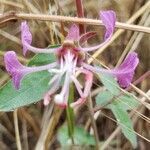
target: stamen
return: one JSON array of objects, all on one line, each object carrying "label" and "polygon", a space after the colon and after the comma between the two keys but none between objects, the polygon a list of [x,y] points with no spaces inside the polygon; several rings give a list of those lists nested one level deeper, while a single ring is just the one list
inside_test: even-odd
[{"label": "stamen", "polygon": [[61,105],[62,104],[63,105],[67,105],[68,98],[67,100],[66,98],[68,97],[69,91],[70,77],[70,73],[66,72],[65,80],[64,83],[61,93],[56,95],[54,99],[55,103],[58,103],[56,104]]},{"label": "stamen", "polygon": [[51,99],[49,94],[47,92],[44,97],[44,102],[42,103],[46,106],[50,103]]},{"label": "stamen", "polygon": [[79,81],[73,76],[71,76],[71,78],[75,85],[81,97],[83,97],[83,93],[81,89],[84,87],[79,83]]},{"label": "stamen", "polygon": [[64,96],[60,94],[59,94],[55,95],[55,96],[54,100],[56,104],[61,105],[64,103]]},{"label": "stamen", "polygon": [[75,102],[70,104],[70,107],[74,108],[84,103],[85,103],[86,99],[84,98],[80,98]]},{"label": "stamen", "polygon": [[[81,93],[81,98],[80,98],[75,102],[70,104],[72,105],[69,106],[73,107],[77,107],[75,106],[82,104],[86,101],[86,99],[90,92],[92,85],[93,78],[93,74],[89,71],[84,69],[78,69],[78,71],[80,71],[85,74],[85,86],[84,91],[85,92],[79,91],[83,93]],[[78,88],[77,89],[78,91]]]}]

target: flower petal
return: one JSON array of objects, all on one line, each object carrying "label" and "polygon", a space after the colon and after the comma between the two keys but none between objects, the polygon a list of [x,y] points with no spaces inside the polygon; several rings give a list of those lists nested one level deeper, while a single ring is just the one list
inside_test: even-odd
[{"label": "flower petal", "polygon": [[101,18],[103,23],[104,23],[106,30],[104,38],[105,41],[106,39],[111,37],[115,27],[116,17],[116,15],[114,11],[110,10],[111,11],[101,11],[100,14],[100,18]]},{"label": "flower petal", "polygon": [[89,37],[89,38],[86,39],[89,39],[91,37],[90,36],[93,37],[93,36],[91,36],[92,34],[93,33],[94,36],[94,32],[91,32],[86,33],[82,35],[79,39],[79,41],[78,41],[80,49],[84,51],[92,51],[100,48],[108,42],[111,38],[113,34],[115,26],[116,19],[116,15],[114,11],[101,11],[100,13],[100,17],[106,29],[105,36],[104,34],[104,39],[103,43],[100,44],[95,46],[91,47],[84,48],[80,46],[80,45],[84,43],[82,41],[86,42],[85,41],[85,38],[88,37]]},{"label": "flower petal", "polygon": [[49,69],[57,66],[57,63],[55,62],[47,65],[36,67],[27,67],[22,65],[18,60],[15,52],[13,51],[8,51],[10,52],[6,52],[4,56],[4,60],[6,68],[6,69],[8,72],[12,77],[13,84],[16,89],[19,89],[22,78],[26,75],[30,73],[46,70],[48,70]]},{"label": "flower petal", "polygon": [[38,48],[31,46],[32,39],[32,35],[30,31],[29,27],[26,21],[25,21],[21,23],[21,39],[23,47],[23,52],[24,56],[27,52],[27,50],[29,50],[35,53],[55,53],[62,47],[54,48]]},{"label": "flower petal", "polygon": [[30,45],[32,41],[32,35],[30,31],[29,27],[26,21],[25,21],[21,23],[21,39],[23,46],[23,54],[25,55],[28,49],[27,45],[26,47],[27,44]]},{"label": "flower petal", "polygon": [[49,103],[52,99],[51,98],[52,94],[53,94],[59,89],[60,83],[60,82],[62,75],[58,74],[60,75],[55,75],[50,81],[49,83],[50,89],[45,95],[44,98],[44,104],[45,106],[49,104]]},{"label": "flower petal", "polygon": [[80,44],[83,45],[86,41],[87,43],[87,40],[93,37],[98,33],[96,32],[92,32],[94,31],[90,32],[85,33],[87,34],[82,35],[82,38],[80,40]]},{"label": "flower petal", "polygon": [[70,28],[68,32],[68,34],[66,38],[68,40],[77,41],[78,40],[80,35],[79,32],[79,27],[75,24],[73,24]]},{"label": "flower petal", "polygon": [[137,53],[133,52],[131,53],[130,53],[119,67],[113,70],[112,69],[112,74],[116,75],[119,83],[121,86],[122,87],[124,88],[129,86],[133,78],[135,70],[139,62],[139,60],[137,56]]},{"label": "flower petal", "polygon": [[17,59],[16,53],[12,51],[8,51],[10,52],[6,52],[4,56],[4,60],[6,68],[6,69],[8,72],[12,77],[13,84],[16,89],[19,89],[20,83],[23,77],[24,77],[26,73],[25,69],[26,71],[26,67],[21,64]]},{"label": "flower petal", "polygon": [[119,67],[111,70],[107,70],[99,67],[98,66],[94,67],[90,65],[83,63],[83,67],[92,71],[96,73],[107,73],[112,75],[116,77],[121,87],[125,88],[129,86],[133,78],[135,70],[139,62],[139,57],[138,59],[137,53],[133,52],[131,53],[130,53]]}]

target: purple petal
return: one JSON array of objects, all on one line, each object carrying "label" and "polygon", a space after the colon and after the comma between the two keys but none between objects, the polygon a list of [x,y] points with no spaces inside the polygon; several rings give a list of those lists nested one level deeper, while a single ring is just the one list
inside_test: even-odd
[{"label": "purple petal", "polygon": [[121,87],[125,88],[129,86],[133,78],[135,70],[139,62],[139,57],[138,59],[137,53],[133,52],[131,53],[130,53],[119,67],[111,70],[107,70],[96,66],[96,67],[91,66],[87,64],[83,63],[83,67],[96,73],[107,73],[112,75],[116,77]]},{"label": "purple petal", "polygon": [[30,31],[29,27],[26,21],[25,21],[21,23],[21,39],[23,46],[23,54],[25,55],[28,49],[26,45],[27,44],[29,44],[30,45],[32,41],[32,35]]},{"label": "purple petal", "polygon": [[105,34],[104,39],[105,40],[111,36],[112,36],[112,34],[114,30],[115,26],[116,16],[115,12],[110,10],[111,11],[101,11],[100,13],[100,17],[105,26],[106,30]]},{"label": "purple petal", "polygon": [[77,41],[79,38],[79,27],[75,24],[73,24],[70,28],[68,32],[68,34],[66,38],[68,40]]},{"label": "purple petal", "polygon": [[87,40],[93,37],[98,33],[94,32],[86,32],[88,33],[84,34],[80,40],[81,45],[83,45],[86,41],[87,43]]},{"label": "purple petal", "polygon": [[138,53],[133,52],[131,53],[130,53],[119,67],[113,70],[112,71],[113,74],[116,75],[116,76],[121,87],[125,87],[124,88],[129,86],[133,78],[135,70],[139,62],[139,60],[137,54]]},{"label": "purple petal", "polygon": [[36,67],[27,67],[22,65],[18,60],[15,52],[13,51],[8,51],[10,52],[6,52],[4,56],[4,60],[6,68],[6,69],[8,72],[12,77],[13,84],[16,89],[19,89],[22,78],[26,75],[31,73],[45,70],[48,70],[57,66],[57,63],[55,62],[47,65]]},{"label": "purple petal", "polygon": [[13,84],[16,89],[19,89],[20,85],[20,83],[22,79],[26,73],[25,70],[27,67],[23,66],[18,60],[15,52],[11,51],[7,52],[6,52],[4,56],[4,60],[6,68],[6,69],[8,72],[12,77]]},{"label": "purple petal", "polygon": [[[116,19],[116,15],[114,11],[101,11],[100,13],[100,17],[106,29],[105,36],[104,34],[104,39],[103,43],[100,44],[92,47],[83,48],[80,46],[80,42],[82,45],[82,41],[85,41],[85,37],[88,39],[90,38],[90,35],[92,38],[91,33],[91,32],[86,33],[82,35],[79,39],[79,46],[81,50],[86,51],[92,51],[100,48],[108,42],[111,38],[113,34],[115,26]],[[86,37],[89,37],[89,38],[88,38]]]},{"label": "purple petal", "polygon": [[38,48],[31,46],[32,39],[32,35],[30,31],[29,27],[26,21],[25,21],[21,23],[21,39],[23,47],[23,54],[25,55],[27,52],[29,50],[35,53],[55,53],[62,47],[54,48]]}]

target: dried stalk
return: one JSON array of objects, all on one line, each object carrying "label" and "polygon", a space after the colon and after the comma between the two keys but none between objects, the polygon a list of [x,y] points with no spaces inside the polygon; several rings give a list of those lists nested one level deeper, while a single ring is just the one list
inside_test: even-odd
[{"label": "dried stalk", "polygon": [[[139,42],[137,44],[136,39],[138,39],[139,36],[141,36],[141,33],[135,32],[134,33],[130,39],[130,41],[128,43],[126,47],[121,55],[121,56],[118,61],[116,67],[118,67],[121,63],[125,57],[126,54],[131,50],[131,51],[136,50],[135,45],[133,48],[134,43],[136,43],[136,48],[137,46],[137,45]],[[141,25],[148,26],[148,25],[150,21],[148,16],[149,16],[150,10],[149,10],[145,12],[142,17],[139,23],[139,25]],[[143,33],[142,36],[143,38]],[[140,38],[141,40],[141,37]]]},{"label": "dried stalk", "polygon": [[[103,24],[101,20],[97,20],[84,18],[71,17],[55,15],[37,14],[31,14],[11,12],[12,13],[4,14],[0,14],[0,24],[1,24],[10,20],[22,19],[29,20],[38,20],[45,21],[62,22],[72,22],[81,24],[85,24],[99,26],[103,26]],[[131,23],[135,21],[145,10],[149,8],[150,4],[150,2],[149,2],[141,8],[134,16],[134,18],[130,19],[132,20],[127,22],[127,23],[116,22],[116,28],[125,29],[135,31],[141,32],[150,33],[150,28],[137,25],[131,25]],[[144,11],[143,9],[144,7]]]},{"label": "dried stalk", "polygon": [[18,109],[14,110],[13,114],[14,120],[15,131],[16,139],[17,148],[18,150],[22,150],[21,145],[20,137],[19,132],[18,121],[17,110]]},{"label": "dried stalk", "polygon": [[90,118],[93,130],[94,130],[94,134],[96,145],[96,150],[100,149],[99,148],[99,140],[97,128],[94,117],[93,104],[92,103],[91,94],[90,97],[88,99],[88,105]]}]

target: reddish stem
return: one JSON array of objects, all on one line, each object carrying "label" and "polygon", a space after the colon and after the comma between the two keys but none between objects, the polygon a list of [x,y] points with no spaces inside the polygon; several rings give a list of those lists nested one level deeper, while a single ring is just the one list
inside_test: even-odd
[{"label": "reddish stem", "polygon": [[[82,0],[76,0],[76,2],[77,14],[79,18],[84,18],[84,13],[83,4]],[[85,32],[85,26],[83,24],[79,24],[80,34],[86,33]]]}]

